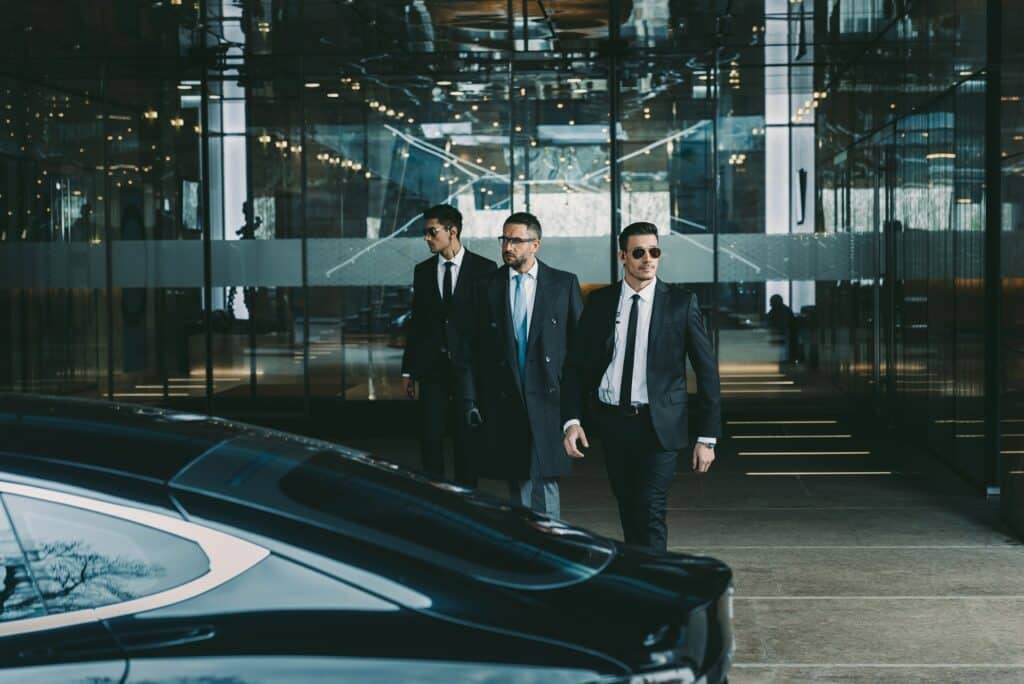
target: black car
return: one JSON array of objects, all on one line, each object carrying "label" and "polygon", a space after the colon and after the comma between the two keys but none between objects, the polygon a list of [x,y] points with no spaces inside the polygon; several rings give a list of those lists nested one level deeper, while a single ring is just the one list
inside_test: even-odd
[{"label": "black car", "polygon": [[0,600],[0,682],[292,683],[297,682],[723,682],[733,654],[731,570],[715,559],[637,550],[470,490],[434,480],[333,444],[208,417],[112,403],[0,394],[0,557],[5,565]]}]

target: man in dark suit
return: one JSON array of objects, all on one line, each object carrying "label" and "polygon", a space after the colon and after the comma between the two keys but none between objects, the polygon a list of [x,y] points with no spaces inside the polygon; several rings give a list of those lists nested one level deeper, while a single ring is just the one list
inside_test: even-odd
[{"label": "man in dark suit", "polygon": [[581,419],[597,427],[604,446],[608,476],[617,500],[625,542],[665,551],[667,544],[665,510],[668,491],[675,473],[676,453],[689,445],[685,360],[688,356],[696,374],[701,409],[698,437],[691,457],[693,471],[706,473],[714,459],[714,446],[720,431],[719,367],[694,294],[655,278],[661,253],[655,225],[648,223],[633,223],[619,237],[620,255],[625,272],[623,281],[591,293],[581,319],[579,332],[568,361],[563,395],[564,449],[569,456],[581,457],[580,445],[590,447]]},{"label": "man in dark suit", "polygon": [[460,353],[470,326],[470,300],[475,279],[497,268],[493,261],[470,252],[461,245],[462,214],[449,205],[437,205],[425,211],[423,235],[433,256],[415,266],[412,316],[408,331],[402,365],[406,394],[415,399],[418,381],[421,416],[421,451],[424,470],[442,479],[445,475],[443,439],[446,434],[451,434],[454,448],[454,480],[462,485],[476,486],[476,479],[465,451],[462,407],[457,398],[454,360]]},{"label": "man in dark suit", "polygon": [[463,390],[468,423],[475,426],[475,461],[479,476],[507,480],[512,501],[557,518],[561,516],[558,479],[570,471],[570,461],[561,445],[560,388],[564,358],[576,333],[582,302],[578,280],[574,274],[552,268],[536,259],[542,236],[540,223],[532,214],[514,213],[505,222],[500,240],[504,266],[479,281],[474,296],[474,328],[463,374]]}]

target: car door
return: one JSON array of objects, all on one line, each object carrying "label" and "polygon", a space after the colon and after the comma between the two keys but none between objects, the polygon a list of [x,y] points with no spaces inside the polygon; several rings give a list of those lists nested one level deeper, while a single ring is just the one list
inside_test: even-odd
[{"label": "car door", "polygon": [[[125,674],[126,661],[118,645],[107,627],[99,620],[86,617],[62,626],[59,601],[49,601],[34,572],[40,568],[38,560],[48,550],[36,548],[31,542],[26,549],[21,543],[5,501],[0,496],[0,561],[4,565],[0,599],[0,683],[31,682],[35,684],[58,684],[78,682],[119,682]],[[70,582],[75,581],[69,573],[65,578]]]},{"label": "car door", "polygon": [[164,632],[114,635],[109,622],[120,617],[169,605],[197,596],[243,573],[268,555],[265,549],[161,513],[46,488],[0,481],[0,552],[5,562],[4,586],[0,591],[0,666],[0,682],[24,682],[123,681],[126,669],[126,638],[135,647],[148,644],[208,639],[201,626],[180,624],[173,634]]}]

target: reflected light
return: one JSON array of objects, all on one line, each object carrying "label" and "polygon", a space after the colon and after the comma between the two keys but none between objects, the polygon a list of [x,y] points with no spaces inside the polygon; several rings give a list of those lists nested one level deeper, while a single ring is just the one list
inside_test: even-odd
[{"label": "reflected light", "polygon": [[823,435],[805,435],[734,435],[732,439],[851,439],[853,435],[847,434]]},{"label": "reflected light", "polygon": [[796,383],[792,380],[776,381],[751,381],[738,380],[734,381],[722,381],[721,386],[730,385],[743,385],[747,386],[752,385],[793,385]]},{"label": "reflected light", "polygon": [[768,452],[741,452],[737,452],[739,456],[828,456],[832,455],[837,456],[855,456],[870,455],[871,451],[798,451]]},{"label": "reflected light", "polygon": [[731,420],[726,422],[729,425],[792,425],[797,424],[801,425],[810,424],[837,424],[837,420]]},{"label": "reflected light", "polygon": [[745,474],[749,476],[862,476],[860,475],[868,476],[891,475],[896,474],[896,471],[795,471],[791,472],[746,472]]}]

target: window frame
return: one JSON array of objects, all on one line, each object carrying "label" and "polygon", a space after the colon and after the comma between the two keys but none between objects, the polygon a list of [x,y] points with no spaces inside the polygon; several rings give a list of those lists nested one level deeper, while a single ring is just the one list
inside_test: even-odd
[{"label": "window frame", "polygon": [[192,580],[176,587],[138,598],[99,607],[0,622],[0,637],[68,627],[157,609],[192,598],[223,584],[240,575],[271,554],[268,549],[245,540],[188,521],[147,510],[41,487],[0,480],[0,495],[8,494],[31,498],[81,509],[115,518],[177,536],[197,544],[208,559],[209,567],[207,572]]}]

